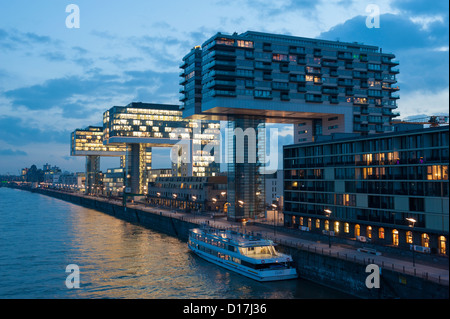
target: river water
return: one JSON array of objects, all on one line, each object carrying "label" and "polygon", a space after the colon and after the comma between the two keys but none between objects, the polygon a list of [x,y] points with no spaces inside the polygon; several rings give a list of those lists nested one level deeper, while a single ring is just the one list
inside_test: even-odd
[{"label": "river water", "polygon": [[[46,196],[8,188],[0,188],[0,299],[97,299],[101,298],[128,299],[328,299],[349,297],[341,293],[305,280],[293,280],[280,282],[260,283],[237,274],[232,273],[197,257],[189,251],[185,242],[143,227],[120,220],[106,214]],[[66,272],[67,265],[77,265],[79,269],[79,288],[69,289],[66,285],[66,278],[72,273]]]}]

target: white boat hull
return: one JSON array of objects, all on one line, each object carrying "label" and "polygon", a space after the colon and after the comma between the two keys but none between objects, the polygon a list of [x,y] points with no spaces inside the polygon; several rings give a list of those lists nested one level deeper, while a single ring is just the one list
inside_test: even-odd
[{"label": "white boat hull", "polygon": [[268,270],[259,271],[248,268],[221,258],[210,255],[189,245],[188,246],[195,254],[204,259],[210,262],[232,271],[250,278],[260,282],[273,281],[287,280],[299,278],[295,268],[282,269]]}]

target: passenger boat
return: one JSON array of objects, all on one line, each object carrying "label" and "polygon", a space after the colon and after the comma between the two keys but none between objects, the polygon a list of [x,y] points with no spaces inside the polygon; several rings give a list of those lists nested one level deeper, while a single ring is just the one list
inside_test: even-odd
[{"label": "passenger boat", "polygon": [[188,247],[196,254],[206,260],[230,270],[258,281],[276,281],[281,280],[294,279],[298,277],[296,269],[293,264],[293,260],[291,256],[278,252],[275,248],[273,241],[256,236],[245,235],[232,230],[220,230],[208,227],[190,229],[189,234]]}]

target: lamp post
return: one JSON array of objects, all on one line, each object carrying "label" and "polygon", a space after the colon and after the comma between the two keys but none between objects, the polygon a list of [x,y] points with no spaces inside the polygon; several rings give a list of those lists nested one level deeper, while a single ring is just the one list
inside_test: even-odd
[{"label": "lamp post", "polygon": [[194,207],[193,212],[194,210],[194,219],[195,217],[196,205],[195,201],[196,203],[197,197],[194,195],[193,194],[192,199],[194,203]]},{"label": "lamp post", "polygon": [[[413,263],[413,267],[415,267],[415,250],[413,238],[413,233],[412,235],[412,253]],[[413,230],[414,228],[414,226],[417,221],[413,218],[406,218],[406,220],[410,222],[409,228],[410,226]]]},{"label": "lamp post", "polygon": [[330,217],[332,213],[333,212],[329,209],[325,209],[324,211],[327,216],[328,220],[328,234],[329,244],[329,248],[331,248],[331,242],[330,225]]},{"label": "lamp post", "polygon": [[271,205],[273,209],[274,226],[274,235],[276,235],[276,230],[277,224],[278,222],[276,216],[275,218],[275,213],[279,212],[277,210],[278,206],[275,204],[271,204]]}]

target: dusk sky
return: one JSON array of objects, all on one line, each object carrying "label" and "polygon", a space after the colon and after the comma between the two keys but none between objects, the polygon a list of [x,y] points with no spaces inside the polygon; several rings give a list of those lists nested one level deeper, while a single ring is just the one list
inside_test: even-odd
[{"label": "dusk sky", "polygon": [[[230,0],[171,0],[163,1],[141,0],[122,1],[88,0],[67,1],[55,0],[17,0],[0,2],[0,174],[19,174],[20,169],[36,164],[39,169],[47,162],[64,170],[75,172],[84,172],[84,158],[70,157],[70,133],[78,128],[101,124],[103,112],[115,105],[125,105],[134,101],[157,103],[179,104],[179,67],[182,58],[193,46],[200,45],[216,33],[241,33],[249,30],[348,42],[356,42],[379,46],[386,52],[393,52],[400,63],[398,81],[400,88],[399,112],[402,118],[420,114],[448,114],[449,96],[449,10],[447,1],[360,1]],[[66,28],[66,6],[73,3],[80,7],[80,28]],[[367,8],[370,3],[380,8],[380,28],[366,28]],[[284,130],[283,143],[292,141],[289,130]],[[119,166],[109,160],[104,160],[102,165]],[[155,156],[155,167],[161,166],[163,161]]]}]

